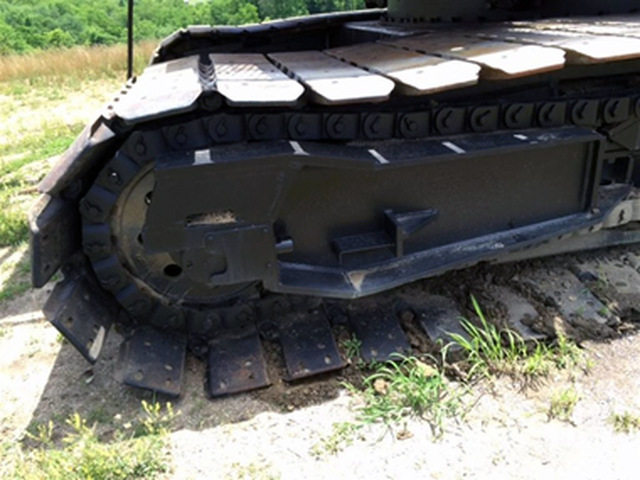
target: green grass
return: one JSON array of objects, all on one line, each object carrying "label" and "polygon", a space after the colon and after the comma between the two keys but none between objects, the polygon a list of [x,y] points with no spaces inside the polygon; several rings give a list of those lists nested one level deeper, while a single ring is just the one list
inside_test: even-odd
[{"label": "green grass", "polygon": [[355,359],[359,357],[361,352],[362,343],[354,334],[350,337],[342,342],[342,346],[348,359]]},{"label": "green grass", "polygon": [[30,450],[23,447],[10,452],[13,458],[13,478],[20,479],[125,479],[142,478],[151,479],[169,470],[166,439],[169,423],[174,416],[170,403],[164,409],[158,404],[150,404],[143,402],[144,417],[135,429],[130,431],[116,430],[112,442],[104,442],[99,439],[93,427],[76,413],[70,416],[66,422],[67,431],[63,438],[61,447],[54,442],[56,427],[52,421],[36,426],[33,432],[27,435],[36,448]]},{"label": "green grass", "polygon": [[[0,246],[14,246],[28,239],[28,211],[33,201],[37,198],[36,185],[47,173],[45,169],[37,169],[29,168],[34,161],[48,158],[61,153],[70,145],[81,130],[82,125],[76,125],[69,127],[45,128],[42,132],[29,136],[23,137],[17,142],[0,146]],[[11,160],[2,160],[3,156]]]},{"label": "green grass", "polygon": [[560,420],[565,422],[572,423],[572,417],[575,407],[579,400],[579,396],[573,387],[557,392],[553,394],[547,414],[549,420],[554,419]]},{"label": "green grass", "polygon": [[[8,144],[0,145],[0,176],[4,176],[18,170],[22,167],[36,160],[45,159],[64,152],[71,144],[82,130],[84,126],[83,124],[65,125],[47,125],[40,131],[31,134],[25,135]],[[7,161],[1,159],[6,156],[17,156],[17,158]],[[16,180],[12,179],[15,185]]]},{"label": "green grass", "polygon": [[[351,385],[346,385],[352,392],[362,396],[364,403],[358,410],[358,420],[365,424],[382,422],[388,425],[398,425],[410,418],[418,418],[428,422],[436,439],[443,434],[445,419],[460,415],[462,405],[459,392],[453,390],[449,385],[441,369],[427,364],[415,357],[399,357],[399,360],[373,365],[373,373],[364,379],[364,387],[361,392]],[[432,358],[428,359],[434,363]]]},{"label": "green grass", "polygon": [[316,458],[322,458],[331,455],[336,455],[347,447],[352,445],[363,425],[349,422],[342,422],[332,424],[332,433],[322,439],[311,447],[310,454]]},{"label": "green grass", "polygon": [[472,303],[479,325],[467,319],[461,319],[461,324],[467,335],[463,335],[451,333],[452,343],[459,346],[464,356],[465,370],[470,378],[506,374],[523,377],[528,379],[547,375],[555,368],[563,369],[583,363],[587,365],[583,353],[577,345],[560,334],[554,342],[550,344],[534,341],[526,342],[513,330],[506,328],[501,328],[488,321],[476,299],[472,296]]},{"label": "green grass", "polygon": [[28,246],[26,242],[14,247],[4,247],[2,255],[2,260],[0,263],[0,302],[8,300],[27,291],[30,287],[30,265],[28,253]]},{"label": "green grass", "polygon": [[612,414],[610,418],[610,422],[613,426],[615,431],[619,433],[631,434],[635,432],[640,431],[640,415],[635,415],[627,411],[623,413],[616,413]]}]

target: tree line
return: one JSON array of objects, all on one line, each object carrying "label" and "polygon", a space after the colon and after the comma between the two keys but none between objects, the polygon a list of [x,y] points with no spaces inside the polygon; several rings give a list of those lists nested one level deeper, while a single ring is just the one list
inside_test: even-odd
[{"label": "tree line", "polygon": [[[127,0],[3,0],[0,4],[0,55],[27,52],[40,49],[68,47],[76,45],[107,45],[126,42]],[[135,40],[163,38],[177,29],[190,25],[235,25],[308,14],[364,8],[364,0],[135,0]]]}]

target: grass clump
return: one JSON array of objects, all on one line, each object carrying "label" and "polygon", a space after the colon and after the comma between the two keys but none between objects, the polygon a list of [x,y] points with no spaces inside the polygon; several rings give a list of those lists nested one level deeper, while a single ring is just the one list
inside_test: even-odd
[{"label": "grass clump", "polygon": [[575,407],[579,400],[579,396],[573,387],[553,394],[547,414],[549,420],[556,419],[570,423],[572,423],[572,417]]},{"label": "grass clump", "polygon": [[361,352],[362,342],[353,334],[351,337],[343,341],[343,346],[346,354],[348,358],[354,358],[359,357]]},{"label": "grass clump", "polygon": [[[69,147],[82,128],[79,124],[72,126],[66,126],[59,128],[46,128],[43,132],[25,137],[16,142],[0,146],[0,246],[15,246],[28,240],[28,212],[37,196],[36,188],[37,184],[49,170],[48,164],[33,163],[37,160],[46,159],[62,152]],[[10,153],[15,154],[8,160],[4,160]]]},{"label": "grass clump", "polygon": [[62,439],[62,447],[57,446],[53,440],[55,427],[52,421],[37,426],[35,432],[26,434],[36,444],[36,448],[26,453],[22,451],[17,452],[18,457],[15,461],[14,478],[27,479],[114,479],[153,478],[168,471],[166,444],[167,425],[174,415],[169,403],[164,410],[160,404],[150,404],[143,401],[144,418],[133,432],[115,431],[113,442],[107,443],[100,441],[94,429],[77,413],[70,416],[65,423],[69,429]]},{"label": "grass clump", "polygon": [[316,458],[321,458],[328,455],[336,455],[347,447],[353,444],[358,432],[362,428],[362,424],[357,424],[349,422],[343,422],[339,423],[334,423],[332,427],[332,433],[322,439],[311,447],[310,454]]},{"label": "grass clump", "polygon": [[614,430],[619,433],[630,434],[640,430],[640,415],[634,415],[626,410],[624,413],[616,413],[612,414],[610,418],[610,422],[613,426]]},{"label": "grass clump", "polygon": [[418,418],[428,422],[435,437],[441,436],[444,431],[444,421],[459,414],[461,410],[460,395],[450,387],[441,369],[427,364],[415,357],[398,356],[399,360],[373,365],[373,373],[364,379],[364,388],[362,392],[364,404],[359,410],[359,419],[365,424],[382,422],[390,426],[398,424],[410,418]]},{"label": "grass clump", "polygon": [[29,289],[31,285],[30,280],[30,265],[28,251],[28,246],[25,241],[16,247],[8,247],[0,248],[0,303],[23,293]]},{"label": "grass clump", "polygon": [[583,353],[577,345],[559,333],[555,343],[549,344],[534,341],[526,342],[520,335],[508,328],[501,328],[488,321],[476,299],[471,297],[474,310],[479,322],[479,326],[467,319],[461,319],[461,324],[467,335],[451,333],[452,344],[458,346],[462,352],[467,367],[466,371],[469,378],[478,377],[488,377],[505,373],[511,375],[532,378],[548,375],[554,367],[562,369],[580,364],[584,358]]}]

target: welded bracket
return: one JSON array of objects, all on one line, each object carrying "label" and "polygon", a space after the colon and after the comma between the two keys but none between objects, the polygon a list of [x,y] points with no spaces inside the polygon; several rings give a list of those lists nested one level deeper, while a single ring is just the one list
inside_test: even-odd
[{"label": "welded bracket", "polygon": [[395,252],[397,257],[401,257],[404,253],[404,242],[413,235],[421,230],[436,219],[439,213],[437,209],[427,209],[427,210],[399,213],[389,210],[385,210],[385,229],[391,237],[395,239]]}]

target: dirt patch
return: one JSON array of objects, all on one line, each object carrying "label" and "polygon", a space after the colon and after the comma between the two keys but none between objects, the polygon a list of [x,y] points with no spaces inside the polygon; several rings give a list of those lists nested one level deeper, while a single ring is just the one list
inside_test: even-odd
[{"label": "dirt patch", "polygon": [[[206,398],[204,383],[206,365],[192,356],[188,357],[182,397],[173,403],[180,414],[173,423],[172,446],[174,466],[173,478],[202,478],[214,471],[222,478],[363,478],[431,477],[436,478],[529,478],[544,475],[587,478],[635,478],[631,471],[635,451],[640,447],[640,436],[617,434],[609,421],[614,413],[640,415],[640,335],[629,335],[604,341],[596,332],[581,342],[593,365],[588,374],[578,369],[556,374],[524,389],[507,378],[475,386],[464,400],[470,411],[465,418],[447,423],[443,439],[434,442],[429,425],[412,420],[392,431],[381,425],[365,426],[352,433],[350,428],[335,428],[343,424],[357,424],[357,398],[347,395],[343,382],[359,384],[368,372],[345,355],[344,362],[353,362],[340,372],[298,382],[283,381],[284,367],[277,344],[267,344],[266,353],[272,386],[264,390],[213,400]],[[114,334],[109,335],[100,360],[92,367],[44,321],[40,312],[51,286],[0,304],[0,358],[1,432],[6,439],[21,439],[26,429],[52,420],[59,426],[70,413],[77,412],[94,424],[102,439],[109,440],[113,432],[141,414],[140,401],[170,400],[124,387],[115,379],[120,337]],[[540,261],[512,266],[482,266],[411,285],[412,294],[446,294],[456,299],[463,315],[472,318],[471,293],[480,298],[487,311],[500,320],[506,312],[483,295],[487,285],[514,285],[514,278],[540,266]],[[553,396],[572,388],[579,398],[569,422],[548,419]],[[373,299],[363,300],[363,306],[395,309],[398,290]],[[352,334],[339,323],[334,329],[343,354]],[[555,307],[530,296],[532,302],[551,319],[558,315]],[[410,324],[415,320],[407,317],[401,321]],[[559,259],[549,261],[558,266]]]},{"label": "dirt patch", "polygon": [[[355,399],[343,393],[335,400],[287,414],[263,413],[248,421],[198,432],[183,430],[173,434],[174,478],[199,478],[214,470],[223,478],[349,478],[537,478],[541,477],[599,479],[605,478],[636,479],[635,453],[640,446],[640,434],[625,435],[615,432],[609,420],[613,411],[640,411],[640,366],[628,356],[637,356],[640,346],[640,337],[636,335],[608,343],[593,343],[586,346],[597,362],[589,374],[551,378],[533,390],[522,391],[506,380],[478,386],[467,400],[475,405],[464,421],[449,423],[442,439],[434,442],[428,425],[413,420],[393,431],[378,425],[364,427],[350,438],[337,436],[335,425],[356,421],[353,410]],[[572,423],[548,419],[549,404],[554,393],[565,388],[574,388],[579,399],[571,416]]]}]

